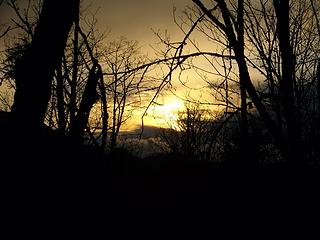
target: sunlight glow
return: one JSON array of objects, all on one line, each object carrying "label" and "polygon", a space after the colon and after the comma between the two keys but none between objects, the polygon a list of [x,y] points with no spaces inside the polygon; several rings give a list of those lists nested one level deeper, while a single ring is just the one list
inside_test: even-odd
[{"label": "sunlight glow", "polygon": [[152,106],[148,112],[154,119],[154,126],[164,127],[168,127],[168,126],[172,127],[176,126],[176,122],[178,118],[178,112],[183,110],[184,106],[184,105],[183,101],[176,98],[169,98],[164,101],[164,104]]},{"label": "sunlight glow", "polygon": [[[184,101],[173,96],[169,96],[164,98],[161,103],[155,104],[150,107],[143,119],[144,126],[149,126],[166,128],[170,127],[171,128],[177,128],[177,124],[178,114],[179,111],[183,111],[184,107]],[[125,124],[123,129],[128,131],[135,129],[140,128],[142,123],[141,118],[145,110],[144,108],[139,110],[135,111],[133,117]]]}]

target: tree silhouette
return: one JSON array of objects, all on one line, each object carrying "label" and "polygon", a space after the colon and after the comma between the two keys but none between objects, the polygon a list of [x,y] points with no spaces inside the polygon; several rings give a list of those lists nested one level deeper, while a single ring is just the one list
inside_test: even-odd
[{"label": "tree silhouette", "polygon": [[139,46],[137,41],[130,41],[122,37],[118,40],[112,42],[108,44],[104,57],[105,58],[104,65],[104,69],[106,76],[105,84],[107,97],[108,97],[110,121],[109,120],[110,142],[110,151],[112,151],[116,145],[118,136],[122,126],[126,121],[132,117],[132,112],[138,108],[139,108],[142,103],[141,99],[141,95],[146,92],[152,90],[153,85],[152,81],[148,81],[147,77],[143,75],[143,71],[136,71],[128,72],[132,69],[145,63],[147,59],[140,52]]},{"label": "tree silhouette", "polygon": [[53,78],[54,72],[61,61],[69,32],[78,12],[79,4],[79,0],[72,0],[60,4],[50,1],[44,1],[38,24],[35,30],[31,45],[30,46],[21,60],[16,67],[16,91],[14,99],[14,104],[12,108],[13,126],[18,129],[23,131],[38,132],[44,121],[47,105],[50,97],[51,83]]},{"label": "tree silhouette", "polygon": [[[275,158],[293,167],[303,165],[311,159],[319,159],[319,131],[320,81],[319,48],[317,44],[320,36],[319,17],[319,3],[312,1],[284,1],[274,0],[262,1],[218,0],[210,1],[192,0],[193,6],[188,9],[178,25],[185,35],[181,41],[170,42],[170,38],[158,36],[165,47],[155,49],[158,59],[148,61],[144,58],[136,58],[138,47],[135,42],[124,40],[111,42],[105,49],[101,43],[102,39],[96,37],[93,23],[86,32],[85,22],[79,15],[79,0],[63,4],[44,1],[36,28],[25,16],[18,14],[20,21],[16,23],[28,35],[24,44],[11,48],[7,53],[6,78],[14,78],[16,90],[12,112],[11,129],[15,129],[15,135],[38,136],[45,122],[51,128],[58,129],[60,136],[68,136],[76,142],[81,143],[87,137],[103,150],[110,139],[110,149],[114,148],[123,122],[127,119],[124,113],[132,111],[132,106],[139,102],[141,91],[149,91],[153,93],[147,107],[157,103],[157,96],[176,78],[186,85],[182,79],[183,71],[193,70],[202,79],[217,102],[211,102],[211,106],[217,106],[222,121],[227,120],[238,124],[240,132],[234,131],[239,136],[230,146],[236,150],[234,156],[243,159],[243,165],[253,166],[258,162],[253,150],[255,145],[252,141],[256,136],[255,127],[262,131],[259,120],[263,122],[268,133],[262,135],[267,139],[262,141],[268,144],[278,154]],[[225,131],[218,125],[214,131],[216,138],[211,136],[208,144],[198,143],[208,136],[195,137],[190,121],[198,114],[188,110],[184,128],[186,143],[181,151],[188,155],[197,154],[198,146],[215,144],[223,138],[216,131]],[[210,49],[198,44],[193,38],[196,31],[201,33],[212,44]],[[90,113],[92,109],[99,112],[95,117],[97,121],[93,125],[90,121]],[[198,135],[204,135],[207,127],[203,127]],[[205,125],[210,123],[202,120],[198,124]],[[149,73],[161,73],[150,78]],[[12,0],[12,7],[17,11],[18,9]],[[2,103],[7,104],[5,98],[1,98]],[[205,65],[199,65],[200,61],[205,61]],[[235,141],[240,147],[232,145]],[[106,138],[109,130],[110,138]],[[60,13],[58,19],[56,12]],[[64,11],[59,10],[63,6]]]},{"label": "tree silhouette", "polygon": [[[309,27],[315,25],[318,13],[318,7],[312,7],[310,3],[298,2],[292,4],[287,1],[268,1],[262,2],[228,1],[218,0],[207,3],[197,0],[192,0],[197,8],[190,8],[179,26],[185,34],[183,41],[175,44],[163,38],[164,45],[182,57],[187,43],[191,43],[193,47],[199,54],[203,53],[203,58],[211,65],[214,70],[212,75],[217,75],[225,79],[225,99],[227,108],[230,104],[228,82],[236,82],[239,86],[241,118],[242,154],[249,164],[254,164],[255,160],[250,157],[250,142],[248,138],[248,114],[247,109],[254,106],[247,103],[247,95],[251,100],[272,137],[274,145],[280,150],[282,158],[287,164],[293,166],[305,164],[304,158],[301,152],[305,144],[301,143],[301,135],[306,136],[308,130],[306,127],[302,134],[301,117],[306,118],[311,110],[304,107],[310,105],[310,93],[315,85],[308,80],[316,76],[314,69],[316,60],[315,56],[318,50],[313,44],[319,36],[310,34]],[[212,42],[216,43],[217,54],[217,58],[221,57],[220,67],[225,71],[219,69],[200,47],[194,41],[190,35],[197,30],[202,33]],[[269,96],[265,91],[259,89],[253,78],[253,69],[257,70],[270,85],[266,87],[270,92]],[[228,70],[225,64],[226,52],[230,52],[230,69],[233,69],[236,63],[236,73]],[[177,61],[174,66],[180,65],[181,69],[190,68],[200,69],[190,61],[189,65]],[[270,108],[270,95],[273,99],[275,108]],[[230,71],[238,79],[234,80],[230,77]],[[216,87],[212,84],[217,91],[222,91],[221,87]],[[303,46],[311,46],[303,51]],[[207,74],[212,72],[206,69]],[[300,78],[304,72],[304,78]],[[303,141],[308,141],[305,137]],[[188,25],[189,29],[185,30]]]}]

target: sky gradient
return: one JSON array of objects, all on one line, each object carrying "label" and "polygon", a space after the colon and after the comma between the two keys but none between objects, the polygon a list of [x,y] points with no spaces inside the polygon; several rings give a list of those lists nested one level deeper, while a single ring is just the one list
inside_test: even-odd
[{"label": "sky gradient", "polygon": [[113,34],[116,35],[126,36],[130,39],[138,40],[142,43],[149,43],[154,36],[151,29],[157,30],[161,29],[162,30],[166,29],[176,31],[173,21],[173,7],[175,6],[178,10],[182,10],[192,0],[116,0],[118,1],[110,0],[84,0],[83,5],[87,4],[91,2],[93,6],[101,7],[98,14],[99,22],[99,26],[103,27],[107,27],[111,29]]}]

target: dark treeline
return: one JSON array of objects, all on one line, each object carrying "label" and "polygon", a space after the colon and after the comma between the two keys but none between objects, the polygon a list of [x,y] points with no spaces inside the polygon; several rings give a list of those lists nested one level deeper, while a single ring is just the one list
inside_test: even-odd
[{"label": "dark treeline", "polygon": [[[158,35],[163,45],[157,53],[160,57],[150,62],[138,50],[137,43],[122,39],[112,42],[107,48],[101,48],[102,36],[97,34],[94,24],[84,27],[80,15],[80,0],[58,1],[45,0],[38,6],[39,14],[34,22],[29,22],[25,15],[18,14],[24,36],[20,42],[8,48],[0,82],[7,81],[14,89],[13,103],[8,112],[1,112],[0,118],[2,167],[18,187],[30,185],[37,191],[42,188],[69,196],[76,194],[79,199],[84,191],[94,199],[106,200],[102,196],[110,190],[122,204],[135,194],[153,194],[150,201],[165,193],[174,195],[182,191],[181,200],[186,192],[193,191],[205,198],[204,191],[209,191],[212,181],[217,189],[233,178],[250,177],[252,181],[261,180],[266,184],[271,178],[263,171],[272,169],[275,174],[271,181],[275,186],[286,171],[292,178],[297,173],[308,173],[318,168],[320,161],[320,56],[320,5],[315,1],[222,1],[189,1],[194,4],[175,22],[186,35],[180,42],[172,42],[167,38]],[[176,72],[181,72],[196,68],[200,80],[205,80],[210,91],[216,98],[212,104],[223,106],[215,116],[200,103],[181,112],[177,123],[179,129],[166,129],[161,135],[167,151],[142,159],[134,156],[117,145],[121,125],[130,117],[134,108],[140,106],[142,94],[155,95],[150,104],[156,103],[156,97],[170,82]],[[197,32],[204,35],[214,47],[209,51],[198,46],[192,35]],[[150,78],[151,69],[161,65],[164,76]],[[201,72],[197,62],[199,58],[211,66]],[[19,13],[15,1],[6,1],[14,10]],[[2,39],[11,30],[0,30]],[[96,112],[95,119],[90,118],[92,112]],[[140,204],[137,198],[132,204]]]}]

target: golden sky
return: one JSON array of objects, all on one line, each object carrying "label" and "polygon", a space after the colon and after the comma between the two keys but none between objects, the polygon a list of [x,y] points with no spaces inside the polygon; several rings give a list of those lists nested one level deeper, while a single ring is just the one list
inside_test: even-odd
[{"label": "golden sky", "polygon": [[[142,47],[141,51],[149,56],[153,56],[153,51],[150,45],[154,45],[159,41],[152,30],[164,32],[166,29],[171,37],[177,39],[181,39],[183,35],[174,23],[173,18],[173,8],[175,7],[178,12],[182,12],[188,4],[193,2],[190,0],[107,0],[84,0],[82,7],[84,8],[91,3],[93,7],[100,7],[98,14],[99,28],[104,29],[111,30],[110,38],[117,38],[120,36],[124,36],[131,40],[137,40]],[[170,122],[174,121],[177,117],[176,113],[184,108],[184,102],[170,93],[168,93],[158,99],[161,105],[151,107],[144,119],[144,125],[165,126]],[[126,128],[134,128],[141,123],[141,116],[144,110],[137,110],[132,120],[128,123]],[[185,98],[186,93],[178,86],[175,94]]]},{"label": "golden sky", "polygon": [[[173,9],[175,6],[177,15],[181,15],[182,11],[189,5],[193,5],[191,0],[82,0],[82,10],[89,9],[89,11],[94,12],[98,9],[96,16],[98,20],[98,27],[100,31],[112,30],[105,41],[111,41],[123,36],[130,40],[137,40],[141,47],[141,51],[149,56],[153,56],[153,51],[150,45],[154,46],[159,41],[151,29],[162,32],[167,31],[173,40],[180,41],[183,39],[183,34],[174,23],[173,18]],[[145,124],[150,125],[163,126],[167,121],[172,122],[176,117],[176,112],[182,110],[184,106],[183,101],[177,97],[184,98],[189,95],[195,99],[207,100],[210,96],[207,90],[202,87],[206,84],[200,81],[192,71],[186,71],[184,74],[185,79],[189,79],[189,85],[199,90],[192,92],[178,84],[177,74],[173,80],[174,90],[173,94],[169,92],[156,101],[162,105],[151,107],[145,119]],[[8,8],[2,7],[0,10],[0,24],[9,21],[12,14]],[[138,110],[130,124],[131,128],[141,123],[141,115],[143,111]],[[19,4],[27,3],[27,0],[17,0]]]}]

